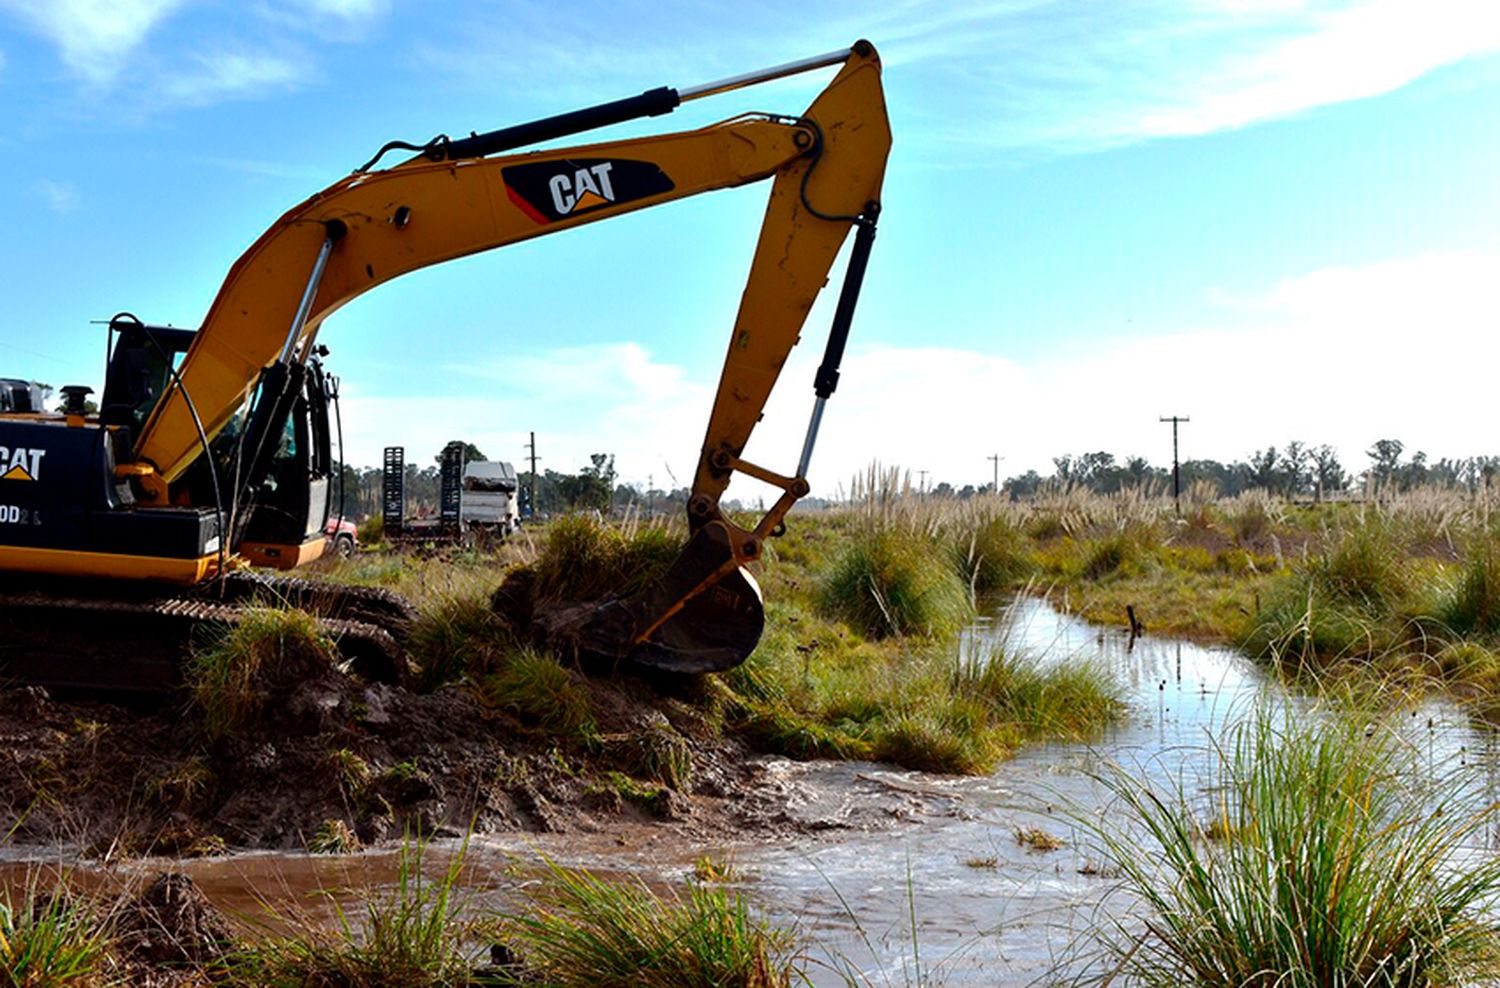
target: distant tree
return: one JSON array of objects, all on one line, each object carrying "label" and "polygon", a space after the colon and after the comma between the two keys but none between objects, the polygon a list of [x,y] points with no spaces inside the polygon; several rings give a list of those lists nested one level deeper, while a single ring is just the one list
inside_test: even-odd
[{"label": "distant tree", "polygon": [[1120,471],[1121,483],[1137,487],[1144,485],[1152,476],[1154,472],[1146,458],[1139,456],[1128,456]]},{"label": "distant tree", "polygon": [[[487,461],[487,457],[474,444],[466,442],[463,463]],[[443,457],[441,450],[434,458],[434,462],[441,467]]]},{"label": "distant tree", "polygon": [[1287,443],[1282,453],[1280,466],[1286,493],[1293,496],[1304,493],[1308,488],[1312,479],[1309,464],[1311,452],[1301,441],[1292,441]]},{"label": "distant tree", "polygon": [[1277,491],[1281,477],[1279,468],[1280,460],[1277,450],[1273,445],[1262,451],[1252,453],[1249,462],[1252,486],[1269,491]]},{"label": "distant tree", "polygon": [[1008,478],[1004,483],[1003,488],[1004,493],[1012,500],[1034,497],[1044,482],[1043,478],[1034,470],[1029,470],[1024,474]]},{"label": "distant tree", "polygon": [[1366,453],[1372,462],[1365,475],[1368,482],[1378,487],[1391,482],[1396,476],[1400,466],[1400,459],[1405,447],[1401,441],[1392,439],[1380,439]]},{"label": "distant tree", "polygon": [[1423,485],[1429,481],[1429,469],[1427,465],[1427,454],[1419,450],[1406,465],[1401,466],[1396,475],[1398,485],[1403,489],[1408,489]]},{"label": "distant tree", "polygon": [[1332,446],[1325,444],[1311,450],[1312,472],[1316,495],[1319,500],[1326,494],[1342,491],[1348,486],[1348,478],[1337,456],[1337,452]]}]

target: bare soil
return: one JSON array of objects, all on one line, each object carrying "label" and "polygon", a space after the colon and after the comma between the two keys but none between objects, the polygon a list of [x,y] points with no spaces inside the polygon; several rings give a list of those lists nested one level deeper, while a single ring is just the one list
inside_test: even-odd
[{"label": "bare soil", "polygon": [[[746,744],[718,729],[700,685],[652,683],[634,676],[570,673],[592,701],[597,732],[587,739],[559,740],[483,704],[465,687],[449,686],[428,695],[361,681],[326,665],[268,682],[263,714],[246,728],[220,740],[210,740],[196,712],[179,696],[148,709],[53,697],[39,687],[0,689],[0,834],[10,843],[75,849],[88,858],[146,855],[195,856],[239,849],[302,849],[319,833],[352,834],[365,845],[419,833],[440,837],[472,832],[594,833],[664,827],[686,840],[782,834],[810,826],[788,817]],[[654,738],[691,765],[669,785],[644,767],[641,738]]]}]

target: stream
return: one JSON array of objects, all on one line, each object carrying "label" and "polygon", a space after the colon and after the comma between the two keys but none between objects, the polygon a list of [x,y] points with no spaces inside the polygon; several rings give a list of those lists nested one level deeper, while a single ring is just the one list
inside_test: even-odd
[{"label": "stream", "polygon": [[[778,793],[786,816],[804,835],[775,842],[725,847],[681,846],[663,828],[593,835],[494,835],[472,838],[465,857],[465,885],[474,907],[515,907],[518,885],[535,879],[538,853],[563,864],[675,886],[705,852],[732,861],[738,886],[775,922],[796,926],[812,943],[814,984],[842,985],[837,966],[852,965],[877,986],[941,985],[1020,984],[1089,963],[1092,930],[1127,919],[1131,905],[1073,823],[1081,814],[1110,816],[1109,794],[1090,774],[1112,763],[1169,790],[1200,787],[1214,767],[1210,741],[1264,695],[1274,703],[1309,703],[1268,680],[1254,664],[1233,650],[1147,636],[1130,643],[1125,631],[1096,627],[1063,614],[1041,598],[1019,598],[971,628],[963,645],[979,654],[999,643],[1049,662],[1087,658],[1102,663],[1121,685],[1129,712],[1119,723],[1088,743],[1046,743],[1027,747],[986,778],[934,776],[871,763],[797,762],[771,756],[758,761],[762,782]],[[388,849],[341,857],[266,852],[178,862],[147,860],[114,866],[149,874],[169,867],[188,873],[216,905],[233,915],[265,917],[262,901],[334,921],[334,897],[308,895],[314,889],[364,889],[393,881],[398,852]],[[1435,774],[1465,764],[1483,767],[1476,800],[1500,795],[1500,749],[1494,729],[1477,724],[1451,703],[1430,700],[1409,712],[1407,733],[1420,770]],[[1031,827],[1062,841],[1056,850],[1037,850],[1018,842],[1017,832]],[[39,857],[37,848],[0,848],[0,861]],[[451,858],[457,848],[440,843],[430,851],[434,867]]]}]

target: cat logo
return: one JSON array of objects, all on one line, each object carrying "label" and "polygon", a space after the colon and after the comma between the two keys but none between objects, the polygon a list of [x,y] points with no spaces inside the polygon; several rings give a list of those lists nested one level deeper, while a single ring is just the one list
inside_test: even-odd
[{"label": "cat logo", "polygon": [[0,480],[34,481],[39,479],[41,461],[47,452],[43,449],[25,448],[8,449],[0,446]]},{"label": "cat logo", "polygon": [[674,182],[653,162],[621,158],[566,158],[557,160],[525,162],[502,169],[502,177],[507,197],[525,215],[538,224],[553,223],[670,192],[674,189]]},{"label": "cat logo", "polygon": [[610,180],[611,162],[603,161],[591,167],[578,169],[570,176],[566,173],[554,175],[547,183],[554,207],[559,215],[568,215],[573,211],[606,205],[615,201],[615,194]]}]

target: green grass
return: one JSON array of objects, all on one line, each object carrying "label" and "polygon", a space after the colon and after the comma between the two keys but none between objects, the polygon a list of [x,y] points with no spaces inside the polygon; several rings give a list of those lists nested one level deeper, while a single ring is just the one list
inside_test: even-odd
[{"label": "green grass", "polygon": [[577,601],[594,601],[610,596],[628,596],[644,588],[660,576],[676,558],[683,544],[683,538],[673,530],[658,526],[623,528],[603,523],[588,516],[578,515],[555,520],[548,525],[546,545],[534,565],[536,597]]},{"label": "green grass", "polygon": [[923,642],[916,648],[898,647],[893,641],[867,642],[784,601],[773,608],[779,626],[744,665],[724,676],[728,724],[758,748],[798,758],[881,759],[914,769],[957,774],[986,773],[1026,741],[1047,736],[1088,737],[1120,713],[1115,687],[1099,666],[1066,664],[1042,668],[1000,650],[962,659],[954,642]]},{"label": "green grass", "polygon": [[712,884],[692,883],[685,892],[653,889],[638,881],[609,882],[584,871],[565,868],[549,862],[545,881],[529,891],[529,909],[504,921],[499,936],[521,961],[511,983],[546,988],[779,988],[803,981],[795,937],[756,918],[741,895]]},{"label": "green grass", "polygon": [[313,670],[334,666],[338,659],[335,645],[322,633],[315,618],[305,612],[288,608],[259,607],[246,609],[240,621],[219,633],[210,643],[195,650],[185,674],[194,705],[201,713],[206,732],[214,739],[236,732],[260,712],[271,684],[294,680]]},{"label": "green grass", "polygon": [[20,889],[8,887],[0,894],[0,988],[95,988],[99,986],[124,984],[121,978],[113,973],[111,919],[71,892],[60,879],[44,885],[41,872],[32,871]]},{"label": "green grass", "polygon": [[413,655],[417,657],[420,670],[416,685],[422,691],[429,691],[445,684],[482,676],[499,661],[499,657],[520,650],[514,634],[491,608],[488,593],[471,592],[443,594],[419,609],[418,617],[409,634],[408,645]]},{"label": "green grass", "polygon": [[546,733],[569,739],[585,740],[594,735],[594,713],[586,691],[575,679],[575,675],[551,657],[529,650],[522,650],[506,656],[497,670],[476,683],[476,692],[485,703],[510,713],[524,724]]},{"label": "green grass", "polygon": [[1500,929],[1490,911],[1500,895],[1500,858],[1474,851],[1495,821],[1497,807],[1466,808],[1464,779],[1421,780],[1413,774],[1411,753],[1387,724],[1342,710],[1272,712],[1266,707],[1231,729],[1219,748],[1214,776],[1162,789],[1121,767],[1100,776],[1121,812],[1112,818],[1079,818],[1123,880],[1124,887],[1143,907],[1106,941],[1114,959],[1105,965],[1131,984],[1239,988],[1254,986],[1379,988],[1477,983],[1500,965]]}]

